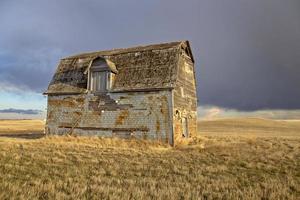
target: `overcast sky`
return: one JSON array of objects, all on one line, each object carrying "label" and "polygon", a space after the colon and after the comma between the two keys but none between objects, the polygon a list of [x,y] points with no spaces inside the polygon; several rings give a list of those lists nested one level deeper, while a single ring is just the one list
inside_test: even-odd
[{"label": "overcast sky", "polygon": [[294,0],[185,0],[155,0],[147,1],[133,0],[111,1],[91,0],[54,0],[50,1],[34,0],[15,1],[11,0],[0,0],[0,109],[14,108],[35,109],[45,109],[45,99],[40,95],[46,88],[61,57],[80,52],[133,46],[137,45],[189,39],[196,62],[197,82],[199,105],[207,105],[243,111],[252,111],[264,109],[300,109],[300,0]]}]

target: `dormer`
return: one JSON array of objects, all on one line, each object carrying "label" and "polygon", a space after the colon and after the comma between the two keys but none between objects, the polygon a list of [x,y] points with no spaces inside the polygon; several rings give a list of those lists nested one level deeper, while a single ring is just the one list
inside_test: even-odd
[{"label": "dormer", "polygon": [[115,76],[118,72],[114,63],[109,60],[99,56],[95,58],[91,61],[89,66],[87,70],[88,76],[88,90],[95,94],[107,93],[108,92],[112,89],[114,82]]}]

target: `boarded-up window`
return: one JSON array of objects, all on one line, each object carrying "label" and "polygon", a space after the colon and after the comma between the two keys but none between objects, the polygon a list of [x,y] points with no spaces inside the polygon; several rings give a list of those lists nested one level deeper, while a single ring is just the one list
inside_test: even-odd
[{"label": "boarded-up window", "polygon": [[91,85],[92,87],[91,86],[92,91],[97,92],[105,92],[107,89],[107,72],[103,71],[94,71],[96,72],[92,72],[91,79]]},{"label": "boarded-up window", "polygon": [[113,83],[112,82],[114,79],[113,74],[111,71],[111,70],[104,59],[99,57],[100,58],[95,59],[92,64],[90,70],[90,82],[89,80],[90,87],[89,85],[90,90],[91,90],[96,93],[99,92],[101,93],[106,92],[111,88]]}]

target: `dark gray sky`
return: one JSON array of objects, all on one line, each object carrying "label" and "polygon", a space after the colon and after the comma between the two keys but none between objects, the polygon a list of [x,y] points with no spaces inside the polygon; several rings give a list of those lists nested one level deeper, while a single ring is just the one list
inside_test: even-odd
[{"label": "dark gray sky", "polygon": [[58,61],[61,57],[80,52],[133,46],[135,45],[173,41],[186,39],[190,40],[196,62],[197,80],[197,88],[200,105],[210,105],[246,111],[264,109],[300,109],[300,0],[229,0],[225,1],[217,0],[153,0],[149,1],[131,0],[122,1],[112,0],[108,1],[92,0],[54,0],[50,1],[32,0],[20,1],[0,0],[0,91],[6,88],[13,88],[12,92],[20,90],[26,91],[41,92],[45,89],[56,67]]}]

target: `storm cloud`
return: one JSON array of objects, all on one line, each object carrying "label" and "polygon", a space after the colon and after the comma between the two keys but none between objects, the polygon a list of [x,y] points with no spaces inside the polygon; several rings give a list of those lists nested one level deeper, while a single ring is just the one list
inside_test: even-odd
[{"label": "storm cloud", "polygon": [[190,40],[196,62],[197,82],[197,91],[200,105],[210,105],[227,108],[247,111],[263,109],[300,109],[300,0],[230,0],[226,1],[208,0],[164,0],[141,1],[135,0],[119,1],[115,0],[109,1],[84,0],[44,1],[33,0],[21,1],[5,1],[0,2],[0,85],[8,85],[37,92],[41,92],[45,90],[61,57],[80,52],[132,46],[136,45],[181,40],[186,39]]}]

